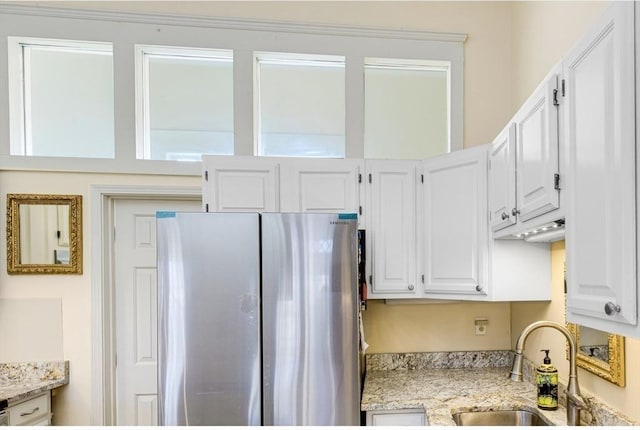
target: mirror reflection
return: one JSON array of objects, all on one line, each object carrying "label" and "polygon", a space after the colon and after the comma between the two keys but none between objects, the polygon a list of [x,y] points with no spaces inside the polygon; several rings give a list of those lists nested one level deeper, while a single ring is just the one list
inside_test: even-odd
[{"label": "mirror reflection", "polygon": [[19,207],[20,241],[20,264],[69,264],[69,205],[55,204],[48,205],[36,204],[24,204]]},{"label": "mirror reflection", "polygon": [[567,327],[576,339],[578,347],[577,363],[578,367],[582,368],[600,377],[621,387],[625,387],[624,337],[604,332],[587,327],[574,324],[568,322]]},{"label": "mirror reflection", "polygon": [[7,271],[11,274],[42,273],[82,273],[81,207],[82,195],[45,195],[23,194],[7,194]]},{"label": "mirror reflection", "polygon": [[607,363],[609,362],[609,350],[608,346],[609,342],[608,337],[609,337],[608,333],[587,327],[579,326],[579,330],[580,334],[578,348],[579,346],[579,353]]}]

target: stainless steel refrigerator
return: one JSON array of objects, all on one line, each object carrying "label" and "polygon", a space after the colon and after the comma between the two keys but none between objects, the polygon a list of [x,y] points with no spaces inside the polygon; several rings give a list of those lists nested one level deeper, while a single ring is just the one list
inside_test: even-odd
[{"label": "stainless steel refrigerator", "polygon": [[158,315],[158,405],[160,425],[360,425],[360,387],[358,351],[357,276],[357,219],[352,214],[200,213],[157,212]]}]

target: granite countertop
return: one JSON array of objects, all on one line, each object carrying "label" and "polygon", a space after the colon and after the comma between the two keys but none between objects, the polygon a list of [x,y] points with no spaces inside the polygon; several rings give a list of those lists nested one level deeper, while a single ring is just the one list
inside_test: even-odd
[{"label": "granite countertop", "polygon": [[456,425],[452,417],[453,413],[464,411],[475,411],[521,409],[540,412],[552,425],[566,425],[566,411],[562,406],[555,411],[543,411],[536,407],[536,386],[528,382],[514,382],[508,378],[510,367],[476,367],[474,368],[447,368],[383,370],[367,371],[361,405],[362,411],[414,408],[424,408],[428,425],[443,426]]},{"label": "granite countertop", "polygon": [[[547,424],[566,426],[565,394],[566,387],[560,382],[559,387],[559,408],[553,412],[537,409],[537,390],[534,384],[535,365],[525,358],[523,366],[524,382],[510,381],[509,376],[514,352],[507,350],[492,351],[440,352],[418,353],[383,353],[366,355],[366,373],[361,404],[361,411],[389,410],[421,408],[425,410],[428,425],[444,426],[455,425],[452,414],[459,412],[522,409],[540,413]],[[580,411],[583,425],[595,426],[635,426],[640,425],[598,399],[583,392],[583,397],[588,405],[588,410]]]},{"label": "granite countertop", "polygon": [[0,403],[6,403],[9,407],[24,400],[36,395],[69,383],[69,361],[60,361],[58,362],[30,362],[8,363],[0,363]]}]

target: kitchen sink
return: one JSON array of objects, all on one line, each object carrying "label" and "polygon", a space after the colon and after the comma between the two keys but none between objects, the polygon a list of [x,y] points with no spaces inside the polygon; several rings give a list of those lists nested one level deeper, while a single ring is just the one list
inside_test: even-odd
[{"label": "kitchen sink", "polygon": [[456,425],[461,426],[546,426],[550,425],[537,413],[526,410],[501,410],[497,411],[482,411],[460,412],[452,415]]}]

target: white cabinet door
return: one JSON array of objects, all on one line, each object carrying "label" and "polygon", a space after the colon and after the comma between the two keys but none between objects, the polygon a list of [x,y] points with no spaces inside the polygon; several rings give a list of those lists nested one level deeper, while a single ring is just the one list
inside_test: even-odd
[{"label": "white cabinet door", "polygon": [[367,259],[369,278],[370,298],[407,298],[419,295],[416,280],[416,169],[419,163],[412,161],[366,160],[368,221],[367,255],[372,257]]},{"label": "white cabinet door", "polygon": [[567,267],[567,320],[614,334],[638,336],[637,321],[635,145],[634,2],[612,2],[601,19],[571,51],[564,59],[566,139],[569,171],[566,191],[568,200],[566,219]]},{"label": "white cabinet door", "polygon": [[8,426],[27,426],[42,425],[41,422],[46,422],[48,426],[52,415],[51,412],[51,391],[49,390],[44,393],[31,398],[13,406],[7,408],[8,420]]},{"label": "white cabinet door", "polygon": [[512,225],[516,223],[516,217],[513,211],[516,207],[516,185],[515,181],[516,173],[516,159],[515,124],[510,124],[501,132],[490,146],[489,157],[490,168],[489,172],[490,196],[490,221],[492,230],[496,231]]},{"label": "white cabinet door", "polygon": [[274,212],[279,210],[279,192],[278,163],[272,159],[260,157],[244,157],[202,156],[203,174],[203,204],[207,212]]},{"label": "white cabinet door", "polygon": [[517,160],[516,165],[517,211],[511,215],[517,215],[519,221],[526,221],[546,213],[559,207],[559,172],[558,135],[558,77],[554,73],[530,96],[514,118],[516,127],[516,148]]},{"label": "white cabinet door", "polygon": [[458,294],[467,296],[486,297],[489,288],[486,284],[488,263],[487,176],[487,146],[480,146],[424,161],[424,220],[425,296],[432,297],[439,294]]},{"label": "white cabinet door", "polygon": [[398,410],[390,410],[368,411],[366,417],[366,426],[426,426],[426,418],[424,410],[420,409],[400,409]]},{"label": "white cabinet door", "polygon": [[360,189],[364,167],[364,159],[296,159],[281,160],[280,165],[281,191],[280,196],[281,208],[283,212],[337,212],[360,213]]}]

